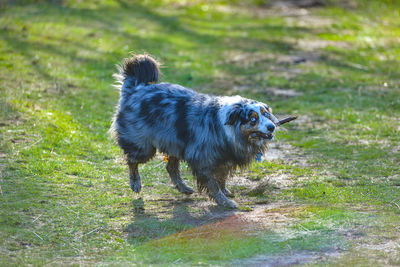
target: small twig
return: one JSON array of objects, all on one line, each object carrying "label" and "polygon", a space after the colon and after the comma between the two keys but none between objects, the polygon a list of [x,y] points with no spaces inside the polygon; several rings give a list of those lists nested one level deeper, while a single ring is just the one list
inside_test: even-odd
[{"label": "small twig", "polygon": [[182,260],[183,259],[179,258],[172,263],[178,263],[182,261]]},{"label": "small twig", "polygon": [[31,222],[33,223],[39,219],[43,214],[41,214],[36,218]]},{"label": "small twig", "polygon": [[81,238],[90,234],[100,229],[101,228],[103,227],[99,227],[91,231],[80,236],[78,239],[82,239]]},{"label": "small twig", "polygon": [[44,239],[36,233],[33,231],[32,231],[35,235],[43,241]]},{"label": "small twig", "polygon": [[279,126],[283,124],[287,123],[293,120],[297,119],[297,116],[292,116],[281,120],[277,122],[277,126]]},{"label": "small twig", "polygon": [[400,209],[400,205],[395,202],[391,202],[399,209]]},{"label": "small twig", "polygon": [[52,266],[55,264],[52,264],[59,260],[61,259],[58,257],[56,257],[56,258],[52,260],[47,263],[44,263],[46,264],[42,266],[47,266],[48,265]]},{"label": "small twig", "polygon": [[70,211],[77,215],[79,219],[79,212],[77,212],[66,206],[59,202],[57,203],[59,204]]},{"label": "small twig", "polygon": [[42,141],[42,137],[40,137],[40,139],[35,142],[24,147],[24,149],[30,148],[31,147]]},{"label": "small twig", "polygon": [[54,263],[60,259],[57,257],[56,258],[47,263],[42,266],[46,266],[49,265],[53,266],[53,262]]},{"label": "small twig", "polygon": [[308,232],[310,232],[310,230],[303,226],[304,225],[298,224],[299,226]]},{"label": "small twig", "polygon": [[355,63],[349,62],[347,62],[348,65],[354,68],[362,70],[366,70],[364,71],[368,70],[368,67]]}]

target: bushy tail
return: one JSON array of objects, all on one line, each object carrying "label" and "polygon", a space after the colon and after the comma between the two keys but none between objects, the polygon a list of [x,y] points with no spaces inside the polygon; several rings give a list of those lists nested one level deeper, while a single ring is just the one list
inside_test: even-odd
[{"label": "bushy tail", "polygon": [[130,58],[125,59],[121,68],[119,77],[116,77],[123,83],[127,81],[135,86],[142,84],[147,85],[153,83],[158,83],[160,72],[160,63],[155,60],[154,58],[147,54],[141,55],[134,55]]}]

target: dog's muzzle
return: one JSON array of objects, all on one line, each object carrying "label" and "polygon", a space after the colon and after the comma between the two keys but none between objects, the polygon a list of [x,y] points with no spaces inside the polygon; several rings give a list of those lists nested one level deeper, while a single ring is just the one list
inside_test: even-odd
[{"label": "dog's muzzle", "polygon": [[272,133],[255,132],[254,132],[250,134],[250,137],[256,139],[260,139],[265,141],[269,141],[273,140],[273,136],[274,137]]}]

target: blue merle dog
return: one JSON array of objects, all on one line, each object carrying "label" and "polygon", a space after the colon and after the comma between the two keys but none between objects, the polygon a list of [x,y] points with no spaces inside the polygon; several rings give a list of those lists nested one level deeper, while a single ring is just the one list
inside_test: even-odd
[{"label": "blue merle dog", "polygon": [[120,73],[115,75],[120,84],[120,99],[111,129],[119,145],[125,154],[129,169],[130,187],[135,192],[141,192],[141,180],[138,170],[138,164],[147,162],[154,156],[157,150],[168,155],[168,162],[166,168],[173,183],[179,192],[186,194],[191,194],[195,191],[186,185],[180,176],[179,165],[180,161],[186,161],[190,167],[196,180],[200,192],[204,191],[221,206],[232,208],[237,208],[236,203],[228,198],[233,196],[225,185],[227,179],[236,168],[246,166],[259,154],[266,150],[268,141],[272,140],[278,120],[273,115],[269,106],[263,103],[237,96],[216,96],[201,94],[176,84],[164,83],[158,83],[159,71],[159,63],[150,56],[146,55],[136,55],[124,61],[120,69]]}]

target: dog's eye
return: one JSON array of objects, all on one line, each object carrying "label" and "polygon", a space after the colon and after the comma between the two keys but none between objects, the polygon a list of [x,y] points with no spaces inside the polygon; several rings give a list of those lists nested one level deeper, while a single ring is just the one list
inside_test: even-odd
[{"label": "dog's eye", "polygon": [[254,123],[258,120],[254,117],[252,117],[251,120],[252,123]]}]

